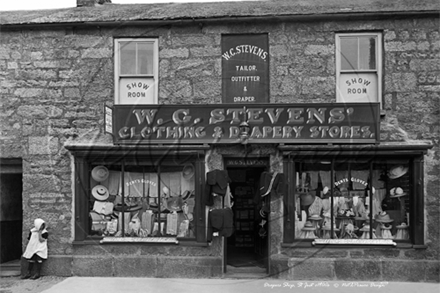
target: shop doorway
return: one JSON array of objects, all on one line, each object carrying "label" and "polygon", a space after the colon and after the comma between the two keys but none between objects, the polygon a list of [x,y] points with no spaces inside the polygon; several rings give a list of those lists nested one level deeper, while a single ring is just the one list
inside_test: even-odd
[{"label": "shop doorway", "polygon": [[20,260],[22,252],[22,227],[23,223],[22,200],[22,163],[21,159],[0,159],[0,236],[1,247],[0,264],[0,276],[13,276],[20,274]]},{"label": "shop doorway", "polygon": [[243,272],[258,272],[267,273],[268,263],[268,222],[263,226],[260,225],[262,220],[259,211],[261,204],[255,195],[259,193],[259,180],[262,172],[267,169],[263,165],[256,167],[247,167],[243,168],[231,167],[226,168],[231,179],[230,187],[233,198],[234,227],[235,229],[234,234],[226,239],[225,248],[225,254],[226,272],[230,272],[231,270],[238,269]]}]

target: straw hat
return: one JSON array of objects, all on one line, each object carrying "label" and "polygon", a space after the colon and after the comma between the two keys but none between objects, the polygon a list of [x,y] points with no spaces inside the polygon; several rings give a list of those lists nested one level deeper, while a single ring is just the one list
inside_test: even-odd
[{"label": "straw hat", "polygon": [[401,197],[406,195],[406,194],[401,187],[396,187],[398,188],[392,188],[390,191],[390,198],[396,198]]},{"label": "straw hat", "polygon": [[178,211],[182,210],[183,200],[181,197],[174,197],[167,200],[167,209],[171,211]]},{"label": "straw hat", "polygon": [[377,215],[375,220],[378,222],[385,223],[390,223],[394,221],[394,220],[389,218],[391,217],[385,212],[381,212],[381,213]]},{"label": "straw hat", "polygon": [[100,165],[102,166],[96,166],[96,167],[92,169],[91,175],[94,180],[98,182],[100,182],[104,181],[108,178],[109,174],[109,173],[108,169],[104,166]]},{"label": "straw hat", "polygon": [[391,179],[396,179],[404,175],[408,172],[408,168],[401,165],[391,168],[391,169],[388,173],[388,177]]},{"label": "straw hat", "polygon": [[92,194],[95,199],[100,201],[104,201],[108,199],[109,195],[109,191],[108,190],[105,186],[101,185],[96,185],[92,190]]},{"label": "straw hat", "polygon": [[182,177],[187,180],[191,179],[194,175],[194,167],[191,163],[184,165],[182,172]]}]

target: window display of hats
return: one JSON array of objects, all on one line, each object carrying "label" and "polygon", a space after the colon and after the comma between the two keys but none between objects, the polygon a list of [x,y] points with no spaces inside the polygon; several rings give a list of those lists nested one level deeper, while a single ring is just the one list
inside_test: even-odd
[{"label": "window display of hats", "polygon": [[404,222],[397,226],[396,225],[397,230],[396,234],[394,238],[394,239],[399,240],[407,240],[409,239],[409,235],[408,230],[409,226]]},{"label": "window display of hats", "polygon": [[301,232],[300,238],[307,239],[315,239],[318,237],[315,235],[315,231],[316,229],[310,221],[307,221],[302,229],[302,234]]}]

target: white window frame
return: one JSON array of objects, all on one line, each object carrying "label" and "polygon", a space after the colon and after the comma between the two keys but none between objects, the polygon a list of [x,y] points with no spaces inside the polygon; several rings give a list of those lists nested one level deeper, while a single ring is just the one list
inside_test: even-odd
[{"label": "white window frame", "polygon": [[[380,108],[383,109],[383,99],[382,95],[383,81],[382,83],[383,75],[383,61],[382,63],[383,56],[382,33],[378,32],[366,32],[362,33],[338,33],[335,35],[336,53],[336,102],[344,102],[343,96],[341,91],[339,87],[341,76],[341,74],[350,72],[357,73],[377,73],[377,100],[380,104]],[[367,36],[376,37],[376,70],[341,70],[341,37],[364,37]]]},{"label": "white window frame", "polygon": [[[120,82],[119,82],[121,78],[140,78],[145,77],[149,78],[153,78],[154,82],[154,91],[153,104],[158,104],[158,88],[159,84],[158,80],[159,72],[159,56],[158,39],[154,38],[115,38],[114,41],[114,46],[115,50],[114,55],[114,70],[115,92],[114,90],[115,101],[114,99],[115,104],[121,104],[120,89]],[[154,51],[153,64],[153,74],[120,74],[120,60],[121,56],[120,51],[120,44],[123,42],[144,42],[153,44]]]}]

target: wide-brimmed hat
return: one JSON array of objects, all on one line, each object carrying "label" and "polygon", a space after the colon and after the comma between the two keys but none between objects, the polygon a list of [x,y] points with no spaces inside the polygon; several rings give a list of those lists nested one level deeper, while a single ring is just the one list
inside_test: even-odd
[{"label": "wide-brimmed hat", "polygon": [[108,190],[105,186],[101,185],[96,185],[92,190],[92,194],[95,199],[100,201],[104,201],[108,199],[109,195],[109,191]]},{"label": "wide-brimmed hat", "polygon": [[187,190],[181,195],[183,196],[181,196],[183,200],[186,200],[194,195],[194,191],[191,191]]},{"label": "wide-brimmed hat", "polygon": [[319,215],[315,214],[311,216],[307,219],[312,220],[321,220],[322,219]]},{"label": "wide-brimmed hat", "polygon": [[370,231],[370,225],[367,224],[363,226],[359,231],[368,232]]},{"label": "wide-brimmed hat", "polygon": [[181,197],[172,197],[167,200],[167,209],[171,211],[178,211],[182,210],[183,200]]},{"label": "wide-brimmed hat", "polygon": [[378,214],[375,219],[377,222],[386,223],[390,223],[394,221],[395,220],[389,218],[391,217],[385,212],[381,212],[383,213]]},{"label": "wide-brimmed hat", "polygon": [[398,188],[392,188],[390,191],[390,198],[395,198],[405,196],[406,194],[401,187],[396,187]]},{"label": "wide-brimmed hat", "polygon": [[310,221],[307,221],[302,229],[302,230],[307,231],[311,231],[316,230],[316,229]]},{"label": "wide-brimmed hat", "polygon": [[182,177],[187,180],[191,179],[194,175],[194,167],[193,165],[189,163],[190,164],[185,164],[182,171]]},{"label": "wide-brimmed hat", "polygon": [[403,227],[404,229],[410,227],[405,223],[404,222],[402,223],[401,224],[396,226],[396,228],[402,229]]},{"label": "wide-brimmed hat", "polygon": [[94,180],[98,182],[100,182],[104,181],[108,178],[109,174],[109,173],[108,169],[104,166],[100,165],[102,166],[96,166],[96,167],[92,169],[91,175]]},{"label": "wide-brimmed hat", "polygon": [[401,165],[399,165],[390,169],[390,170],[388,173],[388,177],[391,179],[396,179],[404,175],[408,172],[408,168]]}]

